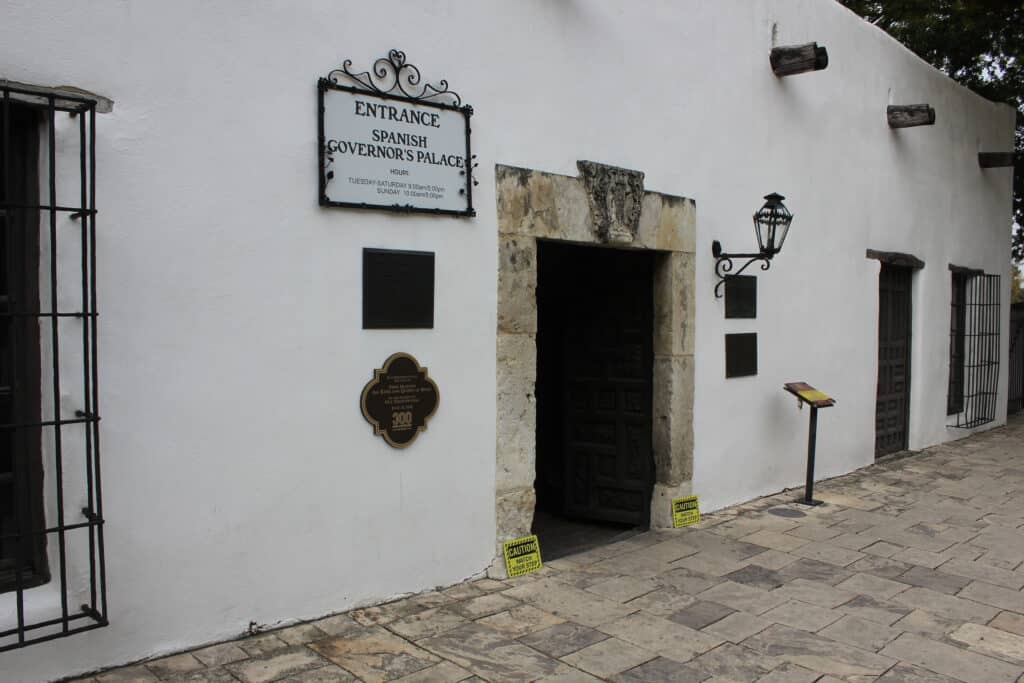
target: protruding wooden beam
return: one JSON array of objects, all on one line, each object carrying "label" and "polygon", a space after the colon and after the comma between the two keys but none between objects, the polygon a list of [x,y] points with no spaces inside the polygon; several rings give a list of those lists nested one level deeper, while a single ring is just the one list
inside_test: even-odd
[{"label": "protruding wooden beam", "polygon": [[913,105],[891,105],[886,108],[889,128],[902,128],[926,125],[934,125],[936,118],[935,111],[929,104],[917,104]]},{"label": "protruding wooden beam", "polygon": [[978,153],[978,163],[981,168],[987,168],[1010,167],[1014,166],[1014,153]]},{"label": "protruding wooden beam", "polygon": [[775,75],[779,77],[788,76],[812,71],[823,70],[828,66],[828,55],[825,47],[819,47],[816,42],[801,45],[776,47],[772,49],[770,55],[770,64]]},{"label": "protruding wooden beam", "polygon": [[925,262],[912,254],[897,252],[880,251],[872,249],[866,249],[866,258],[880,261],[884,264],[910,268],[913,269],[920,269],[925,267]]}]

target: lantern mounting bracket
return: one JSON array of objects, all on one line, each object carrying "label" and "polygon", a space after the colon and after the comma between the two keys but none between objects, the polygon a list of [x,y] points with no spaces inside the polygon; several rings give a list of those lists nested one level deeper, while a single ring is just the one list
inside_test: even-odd
[{"label": "lantern mounting bracket", "polygon": [[[719,280],[714,289],[715,298],[722,298],[721,290],[727,280],[737,277],[754,262],[761,261],[761,271],[770,269],[772,254],[750,253],[723,253],[720,241],[714,240],[712,246],[713,255],[716,260],[715,267],[715,273]],[[744,259],[749,259],[733,273],[735,259]]]}]

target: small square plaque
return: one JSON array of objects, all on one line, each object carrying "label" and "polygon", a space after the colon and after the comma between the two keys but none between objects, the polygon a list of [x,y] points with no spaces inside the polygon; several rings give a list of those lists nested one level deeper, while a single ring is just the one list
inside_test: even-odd
[{"label": "small square plaque", "polygon": [[753,333],[725,334],[726,378],[757,375],[757,334]]},{"label": "small square plaque", "polygon": [[757,318],[757,280],[756,276],[741,275],[728,278],[725,282],[725,318]]},{"label": "small square plaque", "polygon": [[435,252],[404,251],[366,248],[363,252],[363,329],[399,329],[434,328],[434,298]]}]

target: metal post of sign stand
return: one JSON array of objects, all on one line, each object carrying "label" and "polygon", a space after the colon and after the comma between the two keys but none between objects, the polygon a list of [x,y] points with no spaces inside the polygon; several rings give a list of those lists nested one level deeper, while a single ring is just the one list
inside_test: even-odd
[{"label": "metal post of sign stand", "polygon": [[830,407],[836,404],[834,399],[819,391],[804,382],[786,383],[783,388],[788,392],[796,396],[800,407],[805,403],[810,406],[810,417],[808,441],[805,491],[802,499],[796,499],[796,503],[809,506],[823,505],[823,501],[813,499],[814,470],[815,466],[818,409],[822,407]]},{"label": "metal post of sign stand", "polygon": [[808,444],[805,494],[803,499],[799,499],[795,502],[805,505],[812,506],[822,505],[822,501],[813,499],[814,472],[815,466],[816,436],[818,411],[817,406],[812,405],[810,411],[810,420]]}]

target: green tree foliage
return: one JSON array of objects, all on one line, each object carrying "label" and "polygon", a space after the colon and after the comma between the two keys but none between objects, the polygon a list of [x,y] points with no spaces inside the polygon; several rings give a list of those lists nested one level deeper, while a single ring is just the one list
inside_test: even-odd
[{"label": "green tree foliage", "polygon": [[1011,265],[1011,303],[1015,304],[1024,302],[1024,277],[1015,263]]},{"label": "green tree foliage", "polygon": [[838,0],[842,4],[886,31],[931,64],[962,84],[988,99],[1009,104],[1017,109],[1015,149],[1012,256],[1016,260],[1024,259],[1024,0]]}]

